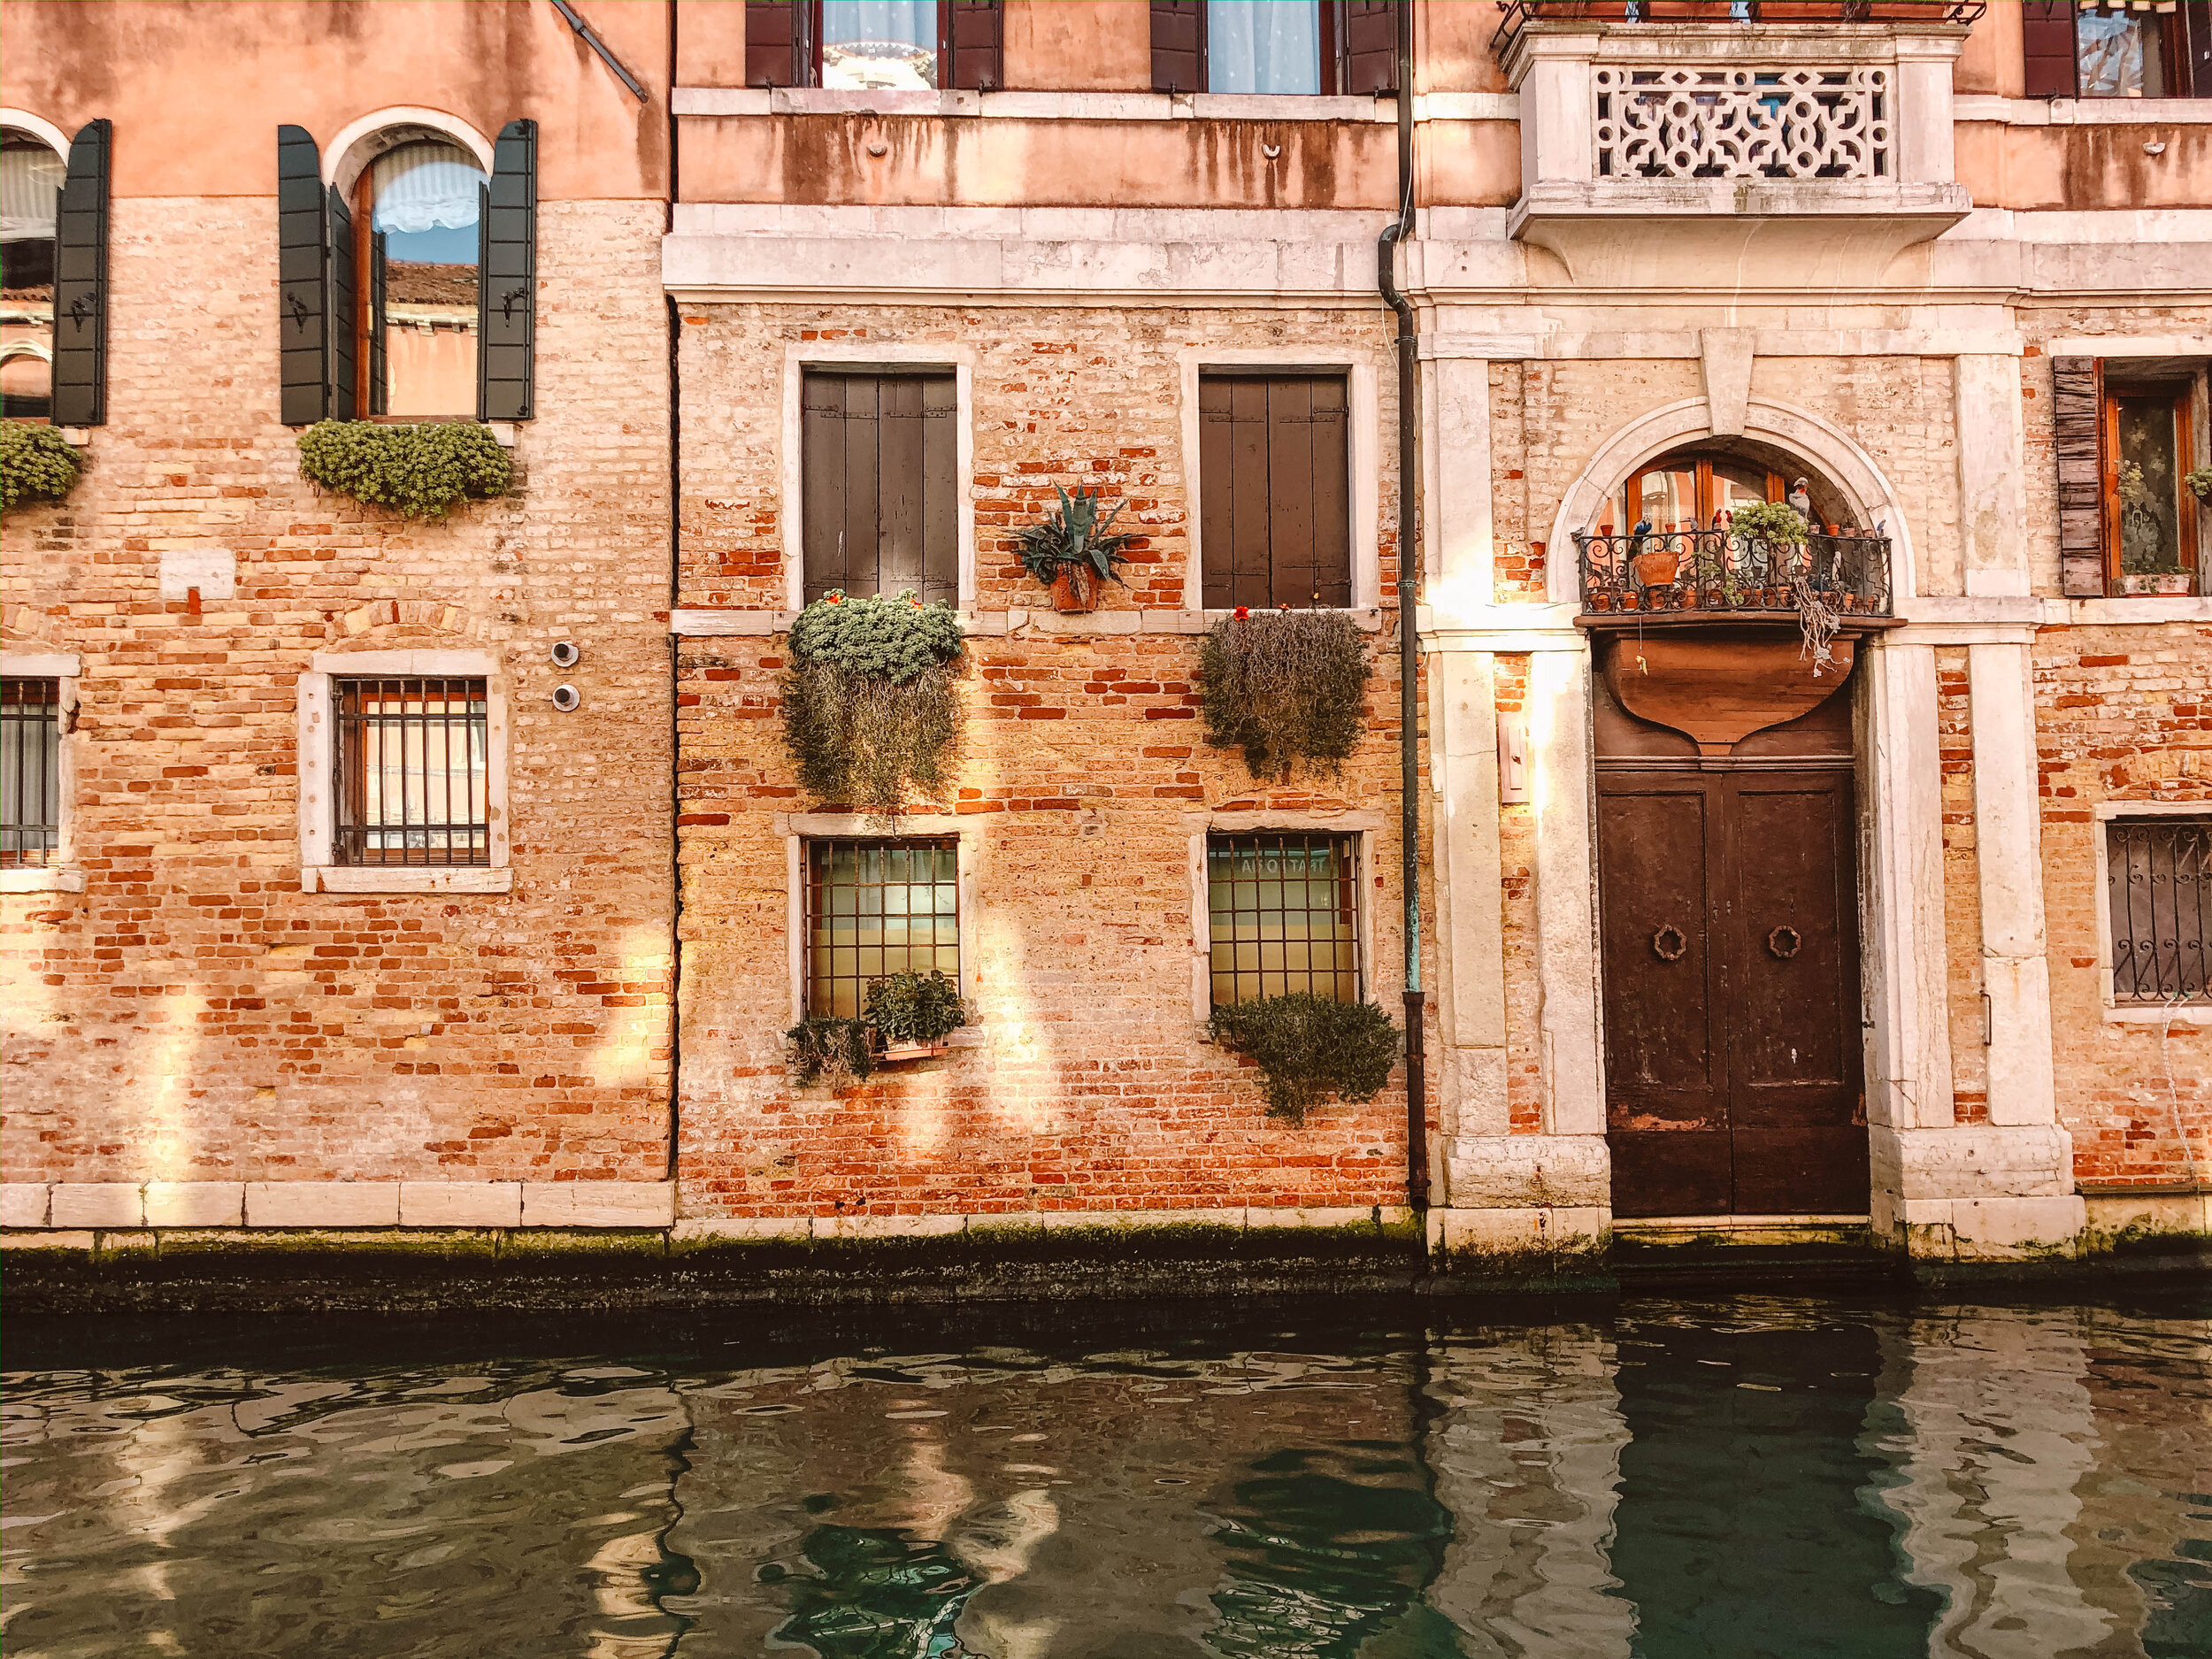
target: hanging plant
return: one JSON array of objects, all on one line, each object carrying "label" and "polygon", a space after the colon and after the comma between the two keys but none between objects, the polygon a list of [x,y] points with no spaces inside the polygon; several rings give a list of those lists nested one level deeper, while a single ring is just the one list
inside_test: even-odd
[{"label": "hanging plant", "polygon": [[58,501],[66,496],[76,482],[82,466],[74,449],[54,426],[12,420],[0,420],[0,512],[14,511],[25,502]]},{"label": "hanging plant", "polygon": [[835,590],[801,612],[790,633],[793,669],[781,682],[784,735],[805,788],[821,803],[854,803],[881,817],[899,814],[909,787],[933,795],[941,790],[957,735],[958,710],[949,664],[963,649],[958,620],[949,605],[924,605],[912,595],[853,599]]},{"label": "hanging plant", "polygon": [[1334,609],[1251,613],[1242,608],[1213,626],[1201,645],[1199,677],[1209,742],[1217,747],[1240,749],[1255,779],[1270,779],[1302,762],[1337,776],[1362,735],[1363,696],[1372,668],[1358,631],[1347,613]]},{"label": "hanging plant", "polygon": [[1328,1094],[1355,1102],[1371,1100],[1384,1087],[1400,1052],[1400,1035],[1385,1010],[1370,1002],[1343,1002],[1303,993],[1294,993],[1215,1009],[1210,1025],[1216,1039],[1253,1058],[1264,1076],[1263,1092],[1269,1114],[1302,1125],[1309,1110]]},{"label": "hanging plant", "polygon": [[508,490],[511,475],[507,455],[488,426],[477,422],[433,422],[416,424],[325,420],[306,427],[298,439],[302,474],[315,484],[367,504],[388,506],[408,518],[442,517],[458,501],[501,496]]},{"label": "hanging plant", "polygon": [[1056,484],[1059,505],[1050,515],[1017,532],[1018,557],[1027,573],[1052,590],[1056,610],[1072,612],[1093,609],[1102,583],[1110,580],[1125,586],[1116,567],[1127,562],[1125,549],[1139,538],[1132,534],[1112,532],[1112,526],[1125,503],[1118,502],[1101,517],[1099,492],[1079,489],[1072,495]]},{"label": "hanging plant", "polygon": [[863,1017],[879,1039],[887,1058],[912,1057],[917,1051],[933,1050],[951,1032],[968,1024],[968,1011],[952,980],[939,970],[928,973],[900,972],[871,982],[866,992]]},{"label": "hanging plant", "polygon": [[2184,483],[2200,502],[2212,497],[2212,466],[2193,468],[2184,475]]},{"label": "hanging plant", "polygon": [[833,1087],[866,1079],[875,1068],[874,1041],[870,1028],[864,1020],[851,1018],[810,1017],[784,1033],[787,1047],[787,1061],[796,1082],[803,1087],[826,1078]]}]

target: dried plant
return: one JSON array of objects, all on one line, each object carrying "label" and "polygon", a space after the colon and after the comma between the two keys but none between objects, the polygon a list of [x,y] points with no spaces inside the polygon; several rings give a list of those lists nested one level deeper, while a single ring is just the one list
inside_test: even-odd
[{"label": "dried plant", "polygon": [[1248,613],[1240,607],[1236,616],[1217,622],[1202,643],[1199,676],[1209,741],[1217,747],[1240,748],[1255,779],[1272,778],[1303,762],[1337,776],[1362,735],[1364,692],[1372,670],[1363,642],[1348,613],[1333,610]]},{"label": "dried plant", "polygon": [[881,817],[897,816],[910,787],[934,795],[942,789],[958,735],[958,704],[949,663],[962,649],[958,623],[949,606],[924,606],[910,595],[854,600],[836,592],[806,608],[791,630],[794,666],[781,684],[785,741],[799,766],[801,784],[820,802],[855,803]]},{"label": "dried plant", "polygon": [[872,1030],[864,1020],[851,1018],[810,1017],[785,1032],[788,1063],[796,1082],[803,1087],[826,1079],[835,1087],[867,1079],[874,1068],[874,1046]]},{"label": "dried plant", "polygon": [[1294,993],[1216,1009],[1210,1025],[1216,1039],[1251,1057],[1264,1073],[1264,1094],[1269,1113],[1302,1125],[1309,1110],[1326,1094],[1361,1102],[1373,1098],[1386,1084],[1400,1051],[1400,1033],[1381,1007],[1369,1002],[1343,1002],[1303,993]]},{"label": "dried plant", "polygon": [[1822,676],[1825,668],[1833,665],[1832,643],[1840,627],[1840,619],[1822,594],[1814,588],[1805,575],[1800,574],[1791,583],[1792,596],[1799,617],[1802,643],[1800,660],[1810,657],[1816,678]]}]

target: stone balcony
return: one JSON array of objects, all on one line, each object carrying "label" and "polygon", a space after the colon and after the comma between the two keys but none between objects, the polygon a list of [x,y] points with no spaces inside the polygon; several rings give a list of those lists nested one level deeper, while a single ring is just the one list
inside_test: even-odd
[{"label": "stone balcony", "polygon": [[1511,236],[1557,256],[1560,279],[1600,286],[1711,286],[1717,269],[1734,272],[1737,287],[1785,291],[1877,285],[1900,253],[1939,235],[1970,211],[1969,192],[1954,177],[1952,66],[1968,31],[1943,12],[1890,21],[1633,21],[1558,14],[1601,7],[1526,8],[1501,43],[1505,70],[1521,101],[1523,193],[1508,220]]}]

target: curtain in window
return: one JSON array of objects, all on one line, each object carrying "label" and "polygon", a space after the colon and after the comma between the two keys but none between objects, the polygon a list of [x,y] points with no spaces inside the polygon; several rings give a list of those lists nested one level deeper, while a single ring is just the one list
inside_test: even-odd
[{"label": "curtain in window", "polygon": [[43,144],[17,142],[0,150],[0,242],[52,238],[56,234],[58,193],[66,173],[63,158]]},{"label": "curtain in window", "polygon": [[937,84],[937,0],[822,0],[822,85],[826,88],[932,89]]},{"label": "curtain in window", "polygon": [[1209,0],[1207,17],[1208,90],[1217,93],[1317,94],[1321,89],[1319,0]]},{"label": "curtain in window", "polygon": [[479,190],[487,177],[471,153],[449,144],[411,144],[381,156],[372,165],[375,230],[385,233],[412,234],[433,230],[472,228],[479,219]]},{"label": "curtain in window", "polygon": [[2117,7],[2081,11],[2076,20],[2079,95],[2085,96],[2163,96],[2165,90],[2160,24],[2155,17],[2132,16]]}]

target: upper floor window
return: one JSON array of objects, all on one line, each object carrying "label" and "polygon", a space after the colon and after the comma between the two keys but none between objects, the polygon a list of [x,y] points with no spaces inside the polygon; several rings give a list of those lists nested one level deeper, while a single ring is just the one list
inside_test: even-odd
[{"label": "upper floor window", "polygon": [[1351,603],[1350,489],[1347,376],[1339,373],[1244,373],[1209,371],[1200,373],[1200,503],[1204,607],[1348,606]]},{"label": "upper floor window", "polygon": [[2212,96],[2212,21],[2201,6],[2085,4],[2085,0],[2024,0],[2023,43],[2027,91],[2031,96],[2157,97]]},{"label": "upper floor window", "polygon": [[1661,457],[1639,469],[1601,507],[1593,530],[1599,534],[1626,534],[1642,526],[1655,533],[1722,528],[1727,517],[1742,505],[1786,500],[1786,481],[1782,473],[1752,458],[1686,451]]},{"label": "upper floor window", "polygon": [[426,141],[405,143],[379,157],[363,172],[356,188],[355,223],[369,227],[370,234],[355,237],[360,329],[356,362],[367,365],[367,412],[373,415],[445,417],[475,414],[479,401],[480,242],[488,179],[473,155],[454,143]]},{"label": "upper floor window", "polygon": [[1354,95],[1387,93],[1395,86],[1396,0],[1150,0],[1154,89],[1231,94]]},{"label": "upper floor window", "polygon": [[959,585],[958,419],[956,374],[949,369],[808,368],[802,385],[802,525],[804,601],[810,603],[835,589],[857,596],[913,591],[926,603],[957,603]]},{"label": "upper floor window", "polygon": [[43,420],[50,417],[57,236],[60,197],[66,170],[65,159],[41,139],[12,128],[0,128],[0,417]]},{"label": "upper floor window", "polygon": [[2191,592],[2198,561],[2198,502],[2184,480],[2194,464],[2191,388],[2185,383],[2131,385],[2107,373],[2103,427],[2106,454],[2102,471],[2106,520],[2107,575],[2114,591]]},{"label": "upper floor window", "polygon": [[813,86],[833,89],[923,90],[942,88],[995,89],[1003,84],[1002,0],[748,0],[746,11],[746,80],[755,87]]}]

